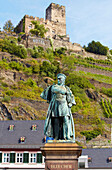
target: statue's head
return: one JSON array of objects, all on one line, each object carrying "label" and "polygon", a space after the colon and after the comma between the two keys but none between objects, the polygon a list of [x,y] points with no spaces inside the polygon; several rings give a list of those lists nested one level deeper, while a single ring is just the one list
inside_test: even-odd
[{"label": "statue's head", "polygon": [[66,76],[64,74],[60,73],[57,75],[58,83],[58,85],[64,85],[65,83]]}]

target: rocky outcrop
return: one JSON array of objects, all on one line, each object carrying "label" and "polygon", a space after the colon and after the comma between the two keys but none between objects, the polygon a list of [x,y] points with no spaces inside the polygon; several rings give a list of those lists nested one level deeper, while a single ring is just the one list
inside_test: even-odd
[{"label": "rocky outcrop", "polygon": [[48,107],[48,103],[47,103],[43,101],[30,100],[21,98],[12,97],[10,103],[4,102],[0,102],[0,120],[30,120],[41,119],[45,119],[47,112]]},{"label": "rocky outcrop", "polygon": [[97,92],[92,89],[88,89],[85,91],[88,97],[96,101],[100,101],[100,97],[101,98],[98,92]]},{"label": "rocky outcrop", "polygon": [[[3,79],[1,80],[9,84],[14,84],[12,83],[17,82],[21,80],[25,81],[26,80],[31,77],[30,75],[24,74],[16,71],[6,70],[1,70],[0,73],[0,79]],[[35,79],[37,81],[38,80],[38,76],[34,74],[32,76],[32,79]]]},{"label": "rocky outcrop", "polygon": [[1,102],[0,103],[0,120],[13,120],[12,116],[8,109],[6,105]]}]

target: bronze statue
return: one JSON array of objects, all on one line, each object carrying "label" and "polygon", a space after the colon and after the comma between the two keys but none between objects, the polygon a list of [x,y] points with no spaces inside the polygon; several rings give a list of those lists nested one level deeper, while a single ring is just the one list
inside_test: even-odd
[{"label": "bronze statue", "polygon": [[57,76],[58,80],[58,84],[52,85],[47,88],[42,92],[41,97],[49,102],[49,106],[47,114],[47,116],[44,127],[44,134],[47,136],[52,137],[57,140],[71,140],[75,141],[75,135],[74,124],[72,115],[71,110],[72,105],[75,105],[76,103],[73,95],[69,87],[65,86],[65,81],[66,77],[64,74],[60,73]]}]

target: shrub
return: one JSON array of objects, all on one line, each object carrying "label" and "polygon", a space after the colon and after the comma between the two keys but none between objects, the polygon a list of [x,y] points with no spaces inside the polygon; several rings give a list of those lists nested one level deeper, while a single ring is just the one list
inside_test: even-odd
[{"label": "shrub", "polygon": [[22,38],[21,40],[21,37],[18,37],[18,42],[21,42]]},{"label": "shrub", "polygon": [[14,92],[13,90],[8,90],[7,92],[6,90],[6,95],[11,96],[15,93]]},{"label": "shrub", "polygon": [[27,48],[27,52],[30,57],[32,57],[34,54],[34,50],[30,48]]},{"label": "shrub", "polygon": [[21,58],[26,58],[27,57],[27,53],[26,49],[22,46],[21,45],[17,45],[14,41],[9,41],[11,40],[4,39],[4,41],[0,42],[0,48],[1,48],[3,52],[10,52],[8,53],[13,54]]},{"label": "shrub", "polygon": [[75,97],[79,97],[81,101],[85,103],[86,101],[87,103],[89,99],[88,98],[86,94],[84,89],[82,89],[75,84],[76,85],[71,85],[69,86],[71,89]]},{"label": "shrub", "polygon": [[81,88],[83,89],[86,88],[94,88],[94,87],[86,77],[83,77],[79,75],[76,74],[78,73],[73,73],[69,74],[69,75],[66,80],[66,84],[69,86],[72,85],[76,85]]},{"label": "shrub", "polygon": [[40,69],[39,64],[35,65],[34,65],[32,69],[33,73],[39,73]]},{"label": "shrub", "polygon": [[75,61],[74,56],[64,56],[62,59],[62,63],[65,69],[66,66],[69,70],[71,70],[75,69],[74,64],[74,59]]},{"label": "shrub", "polygon": [[102,134],[101,130],[99,129],[100,128],[96,129],[88,131],[84,131],[80,132],[81,134],[85,136],[87,141],[91,140],[91,139],[96,137],[100,134]]},{"label": "shrub", "polygon": [[54,55],[58,56],[62,54],[65,55],[67,55],[64,53],[68,50],[66,48],[62,47],[61,48],[55,49],[54,54]]},{"label": "shrub", "polygon": [[83,106],[81,99],[79,97],[75,97],[76,105],[77,106],[72,106],[71,111],[72,109],[72,113],[79,111]]},{"label": "shrub", "polygon": [[31,29],[30,32],[34,35],[42,37],[42,38],[45,37],[45,33],[47,32],[47,28],[46,30],[43,24],[39,24],[41,23],[37,21],[31,21],[34,26],[34,29]]},{"label": "shrub", "polygon": [[50,64],[49,62],[45,61],[43,61],[42,65],[40,67],[40,74],[43,75],[44,74],[46,76],[50,76],[48,77],[55,78],[57,74],[57,72],[58,74],[60,70],[59,66],[59,63],[56,62],[55,64],[54,62]]},{"label": "shrub", "polygon": [[2,103],[3,102],[9,103],[11,100],[10,96],[6,96],[2,99]]},{"label": "shrub", "polygon": [[33,80],[31,79],[33,78],[29,78],[24,84],[29,86],[32,87],[37,87],[37,85],[35,81]]},{"label": "shrub", "polygon": [[10,68],[15,69],[19,71],[21,70],[22,71],[24,67],[23,66],[23,65],[18,62],[13,61],[9,63]]}]

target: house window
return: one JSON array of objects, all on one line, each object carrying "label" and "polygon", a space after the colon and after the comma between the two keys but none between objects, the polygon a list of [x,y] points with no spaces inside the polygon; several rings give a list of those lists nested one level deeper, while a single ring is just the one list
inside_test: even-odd
[{"label": "house window", "polygon": [[2,153],[0,153],[0,163],[2,163]]},{"label": "house window", "polygon": [[20,137],[20,143],[25,143],[25,137]]},{"label": "house window", "polygon": [[10,153],[10,163],[15,163],[15,153]]},{"label": "house window", "polygon": [[79,168],[85,168],[85,162],[79,162]]},{"label": "house window", "polygon": [[42,163],[42,153],[37,153],[37,163]]},{"label": "house window", "polygon": [[18,163],[22,163],[23,161],[23,153],[17,153],[16,156],[16,162]]},{"label": "house window", "polygon": [[29,162],[32,163],[36,163],[36,153],[30,153],[30,158]]},{"label": "house window", "polygon": [[4,153],[4,163],[6,163],[10,162],[10,153]]},{"label": "house window", "polygon": [[29,153],[24,153],[23,156],[23,163],[29,163]]},{"label": "house window", "polygon": [[32,125],[32,131],[36,131],[37,129],[37,125]]},{"label": "house window", "polygon": [[9,131],[13,131],[14,129],[14,125],[9,125]]}]

